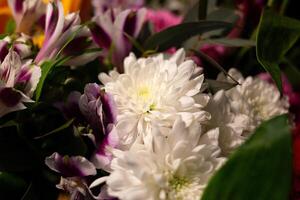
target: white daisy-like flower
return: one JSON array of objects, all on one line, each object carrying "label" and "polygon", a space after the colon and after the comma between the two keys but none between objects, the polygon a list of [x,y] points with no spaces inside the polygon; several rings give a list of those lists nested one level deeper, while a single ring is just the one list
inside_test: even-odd
[{"label": "white daisy-like flower", "polygon": [[92,188],[105,180],[108,188],[108,194],[121,200],[198,200],[200,199],[208,181],[225,160],[224,158],[218,158],[220,151],[218,145],[218,133],[217,129],[202,135],[198,132],[199,124],[194,123],[187,129],[185,123],[180,120],[176,120],[169,137],[163,136],[158,130],[154,128],[154,136],[152,142],[152,146],[147,148],[143,145],[134,145],[130,150],[126,151],[114,150],[115,157],[112,161],[111,167],[112,169],[111,173],[108,177],[100,179],[91,184]]},{"label": "white daisy-like flower", "polygon": [[[262,122],[278,115],[287,113],[289,105],[286,97],[281,98],[279,91],[274,85],[262,80],[258,77],[252,77],[250,76],[244,79],[240,72],[235,69],[230,69],[228,73],[240,83],[240,84],[229,90],[225,91],[219,91],[213,96],[205,109],[211,114],[211,119],[207,124],[207,128],[210,129],[219,128],[220,135],[219,138],[219,144],[222,150],[222,155],[228,155],[245,141]],[[217,80],[225,81],[223,80],[232,81],[230,79],[221,74],[220,74]]]},{"label": "white daisy-like flower", "polygon": [[185,60],[185,51],[181,49],[168,59],[165,59],[162,53],[152,57],[137,59],[132,53],[124,60],[124,74],[120,74],[115,71],[110,72],[110,75],[102,73],[99,76],[100,81],[104,84],[105,91],[113,95],[118,111],[117,128],[121,130],[119,135],[123,148],[127,149],[134,143],[146,143],[152,139],[150,134],[154,122],[162,129],[170,129],[174,122],[177,116],[180,116],[187,126],[194,121],[202,122],[207,120],[211,117],[207,112],[202,110],[209,100],[209,95],[199,93],[204,79],[204,75],[197,75],[197,65],[191,60]]}]

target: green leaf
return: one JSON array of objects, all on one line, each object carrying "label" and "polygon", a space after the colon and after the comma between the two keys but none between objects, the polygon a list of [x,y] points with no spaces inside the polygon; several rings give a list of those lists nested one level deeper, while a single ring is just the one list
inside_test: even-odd
[{"label": "green leaf", "polygon": [[237,85],[237,84],[229,82],[222,81],[218,81],[210,79],[206,79],[205,82],[208,86],[208,88],[213,94],[220,90],[228,90],[232,88]]},{"label": "green leaf", "polygon": [[68,121],[59,127],[47,133],[40,136],[34,138],[34,139],[38,139],[43,138],[56,133],[60,132],[65,129],[69,128],[73,123],[74,119],[72,119]]},{"label": "green leaf", "polygon": [[213,86],[212,88],[214,92],[216,88],[217,90],[223,89],[227,90],[239,84],[239,82],[233,78],[230,74],[228,74],[226,70],[212,58],[206,54],[200,51],[197,51],[192,49],[191,51],[198,57],[204,61],[206,62],[213,67],[217,69],[230,78],[233,82],[234,83],[225,82],[221,81],[209,80],[210,84],[209,85]]},{"label": "green leaf", "polygon": [[42,91],[45,81],[48,75],[54,67],[63,65],[66,62],[73,57],[69,56],[67,57],[63,57],[59,59],[55,60],[53,60],[45,61],[41,66],[42,70],[41,72],[41,76],[35,92],[35,97],[36,101],[39,101]]},{"label": "green leaf", "polygon": [[42,70],[41,72],[41,76],[38,84],[36,90],[35,97],[36,101],[39,101],[39,97],[40,98],[43,86],[48,74],[55,65],[55,62],[53,61],[45,61],[41,66]]},{"label": "green leaf", "polygon": [[0,197],[4,199],[21,199],[23,193],[26,191],[27,185],[26,181],[14,174],[6,172],[1,172],[0,170]]},{"label": "green leaf", "polygon": [[191,7],[186,13],[186,15],[184,17],[183,22],[193,22],[206,19],[207,10],[208,6],[208,1],[206,0],[199,0],[193,5]]},{"label": "green leaf", "polygon": [[13,19],[9,19],[7,23],[6,22],[5,33],[9,35],[14,33],[16,28],[16,24],[14,20]]},{"label": "green leaf", "polygon": [[40,159],[34,149],[29,145],[27,141],[18,134],[18,127],[12,124],[11,125],[5,126],[0,127],[0,170],[11,172],[16,172],[30,170],[38,168],[40,163]]},{"label": "green leaf", "polygon": [[206,19],[207,11],[208,4],[208,0],[199,0],[198,11],[198,20],[202,20]]},{"label": "green leaf", "polygon": [[206,39],[200,42],[202,43],[216,45],[221,45],[229,47],[254,47],[256,45],[255,41],[246,39],[238,38],[217,38],[213,39]]},{"label": "green leaf", "polygon": [[198,22],[189,22],[173,26],[160,32],[153,35],[146,40],[144,44],[144,48],[147,50],[151,50],[158,49],[159,51],[163,51],[166,50],[171,47],[177,47],[179,46],[185,41],[193,36],[199,35],[209,31],[221,29],[225,29],[232,28],[233,25],[231,23],[216,21],[200,21]]},{"label": "green leaf", "polygon": [[211,179],[203,195],[202,200],[215,200],[219,199],[226,200],[285,200],[289,199],[289,195],[291,183],[292,162],[291,135],[290,128],[287,115],[281,115],[263,123],[256,129],[254,133],[229,159],[225,164]]},{"label": "green leaf", "polygon": [[236,23],[236,22],[239,18],[239,17],[234,9],[224,8],[218,8],[208,13],[207,18],[207,20],[216,21],[214,20],[219,20],[231,23]]},{"label": "green leaf", "polygon": [[281,93],[282,91],[282,85],[281,74],[279,66],[280,62],[289,49],[293,46],[298,39],[300,35],[300,21],[290,18],[282,16],[276,15],[273,11],[265,9],[260,20],[257,38],[257,44],[256,49],[257,59],[267,72],[269,72],[276,84]]}]

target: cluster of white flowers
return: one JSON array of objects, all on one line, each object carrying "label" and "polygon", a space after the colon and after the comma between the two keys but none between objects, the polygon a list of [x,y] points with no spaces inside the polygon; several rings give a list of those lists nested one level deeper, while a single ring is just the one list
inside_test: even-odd
[{"label": "cluster of white flowers", "polygon": [[[237,80],[240,84],[227,91],[221,90],[214,94],[204,93],[204,76],[193,61],[186,59],[184,49],[179,49],[171,58],[164,58],[163,54],[150,57],[138,59],[132,54],[124,60],[124,74],[112,70],[109,75],[103,73],[98,76],[104,87],[105,91],[111,95],[116,103],[117,115],[116,127],[119,140],[119,146],[114,148],[107,147],[105,151],[110,151],[114,155],[110,165],[109,176],[98,179],[90,187],[106,182],[107,194],[122,200],[137,200],[144,199],[149,200],[166,199],[191,200],[200,198],[208,181],[225,160],[228,155],[244,142],[258,125],[263,121],[280,114],[288,112],[288,104],[286,98],[281,98],[280,94],[274,86],[256,77],[249,77],[245,79],[233,68],[228,73]],[[218,80],[228,81],[225,75],[219,75]]]}]

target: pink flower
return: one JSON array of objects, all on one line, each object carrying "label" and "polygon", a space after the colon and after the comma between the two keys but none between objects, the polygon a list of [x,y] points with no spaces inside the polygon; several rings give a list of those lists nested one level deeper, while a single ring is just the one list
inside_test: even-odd
[{"label": "pink flower", "polygon": [[174,14],[169,11],[165,10],[156,10],[148,9],[147,12],[146,17],[146,21],[153,23],[155,32],[159,32],[171,26],[173,26],[181,23],[182,21],[182,17]]}]

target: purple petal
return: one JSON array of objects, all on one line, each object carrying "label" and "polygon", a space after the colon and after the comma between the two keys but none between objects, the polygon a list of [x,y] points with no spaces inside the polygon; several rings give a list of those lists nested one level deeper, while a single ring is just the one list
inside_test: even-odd
[{"label": "purple petal", "polygon": [[94,165],[85,158],[81,156],[70,156],[72,157],[66,156],[62,156],[57,153],[53,153],[51,156],[46,158],[45,161],[46,165],[51,169],[62,174],[63,176],[70,177],[76,176],[81,177],[92,175],[96,175],[96,170]]},{"label": "purple petal", "polygon": [[103,93],[102,95],[101,93],[101,100],[104,114],[105,118],[105,122],[108,124],[113,123],[113,124],[116,123],[117,111],[115,103],[112,96],[111,95],[107,93]]},{"label": "purple petal", "polygon": [[96,100],[100,97],[100,93],[101,89],[99,85],[95,83],[92,83],[88,84],[85,86],[84,93],[88,98],[89,101]]},{"label": "purple petal", "polygon": [[97,169],[103,169],[107,171],[111,170],[110,169],[110,163],[112,159],[112,155],[108,150],[107,152],[107,148],[114,148],[118,146],[119,142],[119,138],[117,132],[117,131],[114,125],[110,124],[107,128],[108,129],[107,131],[108,133],[100,144],[98,144],[98,147],[95,153],[92,157],[91,160],[94,164]]},{"label": "purple petal", "polygon": [[7,48],[8,42],[4,40],[0,40],[0,63],[2,62],[8,53],[8,46]]},{"label": "purple petal", "polygon": [[97,43],[98,46],[105,49],[109,49],[111,45],[112,41],[111,37],[101,26],[96,23],[95,23],[89,27],[92,35],[92,37],[95,43]]},{"label": "purple petal", "polygon": [[41,49],[35,59],[35,62],[38,63],[47,58],[53,52],[53,48],[55,45],[60,36],[61,36],[64,25],[64,20],[65,20],[64,16],[64,12],[62,4],[60,1],[56,0],[55,3],[52,3],[48,4],[46,17],[45,38],[44,43]]},{"label": "purple petal", "polygon": [[14,3],[15,6],[14,7],[16,12],[17,12],[21,13],[23,9],[23,1],[25,0],[15,0],[15,5]]},{"label": "purple petal", "polygon": [[64,32],[69,29],[73,26],[78,25],[80,25],[80,20],[81,22],[79,15],[79,13],[72,13],[68,14],[65,18],[63,30],[62,32]]},{"label": "purple petal", "polygon": [[13,107],[17,105],[21,101],[22,97],[22,95],[17,91],[12,88],[0,88],[0,100],[5,106],[9,107]]}]

